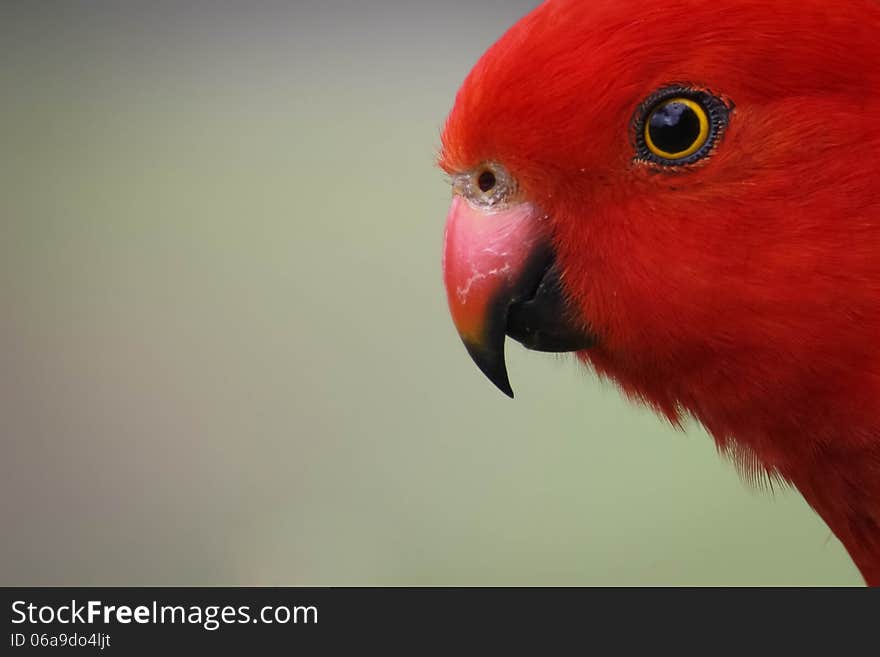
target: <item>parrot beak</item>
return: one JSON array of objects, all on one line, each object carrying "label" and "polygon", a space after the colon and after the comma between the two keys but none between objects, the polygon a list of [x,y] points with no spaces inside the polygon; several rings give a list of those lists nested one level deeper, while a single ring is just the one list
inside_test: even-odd
[{"label": "parrot beak", "polygon": [[505,361],[505,337],[509,335],[530,349],[549,352],[566,352],[586,349],[594,344],[595,338],[570,309],[563,293],[559,271],[543,215],[532,205],[524,203],[497,210],[474,207],[459,194],[453,198],[446,224],[443,265],[448,302],[453,321],[468,352],[481,371],[506,395],[513,397]]}]

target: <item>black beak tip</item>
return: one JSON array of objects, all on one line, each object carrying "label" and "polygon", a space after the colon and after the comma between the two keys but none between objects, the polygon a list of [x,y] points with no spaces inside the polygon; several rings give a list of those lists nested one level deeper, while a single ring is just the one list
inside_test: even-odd
[{"label": "black beak tip", "polygon": [[465,342],[468,353],[479,368],[490,381],[509,398],[514,399],[514,393],[510,384],[505,361],[503,339],[499,348],[493,348],[482,345]]}]

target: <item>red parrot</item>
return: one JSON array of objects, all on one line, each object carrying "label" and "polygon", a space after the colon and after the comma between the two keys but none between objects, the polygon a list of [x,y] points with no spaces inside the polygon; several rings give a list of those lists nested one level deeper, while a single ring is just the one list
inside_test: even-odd
[{"label": "red parrot", "polygon": [[443,267],[451,318],[475,363],[500,389],[512,397],[503,354],[507,335],[533,350],[576,353],[580,361],[677,424],[687,415],[697,419],[746,474],[793,484],[843,543],[869,586],[880,584],[880,3],[875,0],[664,0],[548,0],[524,17],[484,54],[463,83],[444,128],[439,163],[452,179],[453,199],[446,224]]}]

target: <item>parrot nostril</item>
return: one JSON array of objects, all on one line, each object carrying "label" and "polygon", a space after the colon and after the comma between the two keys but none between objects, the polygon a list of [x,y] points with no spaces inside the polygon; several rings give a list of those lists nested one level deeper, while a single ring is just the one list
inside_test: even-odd
[{"label": "parrot nostril", "polygon": [[495,186],[497,181],[495,175],[492,171],[486,170],[479,175],[477,181],[478,187],[482,192],[486,193],[492,190]]},{"label": "parrot nostril", "polygon": [[505,208],[515,199],[517,188],[515,180],[499,163],[486,162],[476,168],[452,175],[453,192],[465,197],[472,206],[486,210],[499,210]]}]

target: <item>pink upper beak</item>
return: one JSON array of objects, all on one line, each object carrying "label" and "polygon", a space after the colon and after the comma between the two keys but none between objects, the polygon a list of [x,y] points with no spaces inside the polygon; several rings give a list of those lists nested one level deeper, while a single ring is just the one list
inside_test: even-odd
[{"label": "pink upper beak", "polygon": [[594,345],[595,337],[577,311],[571,307],[563,289],[562,277],[550,240],[546,218],[532,204],[522,203],[498,209],[473,207],[463,196],[455,195],[450,209],[446,227],[443,268],[449,306],[453,321],[471,357],[488,378],[509,397],[513,396],[506,368],[504,350],[505,338],[509,335],[530,349],[552,352],[578,351]]},{"label": "pink upper beak", "polygon": [[542,233],[538,214],[534,207],[525,203],[497,211],[477,209],[457,194],[452,201],[446,224],[443,266],[448,302],[453,321],[467,349],[482,371],[507,395],[513,396],[504,361],[504,343],[508,308],[530,290],[523,290],[523,280],[536,278],[526,275],[530,270],[543,271],[551,257],[547,239]]}]

